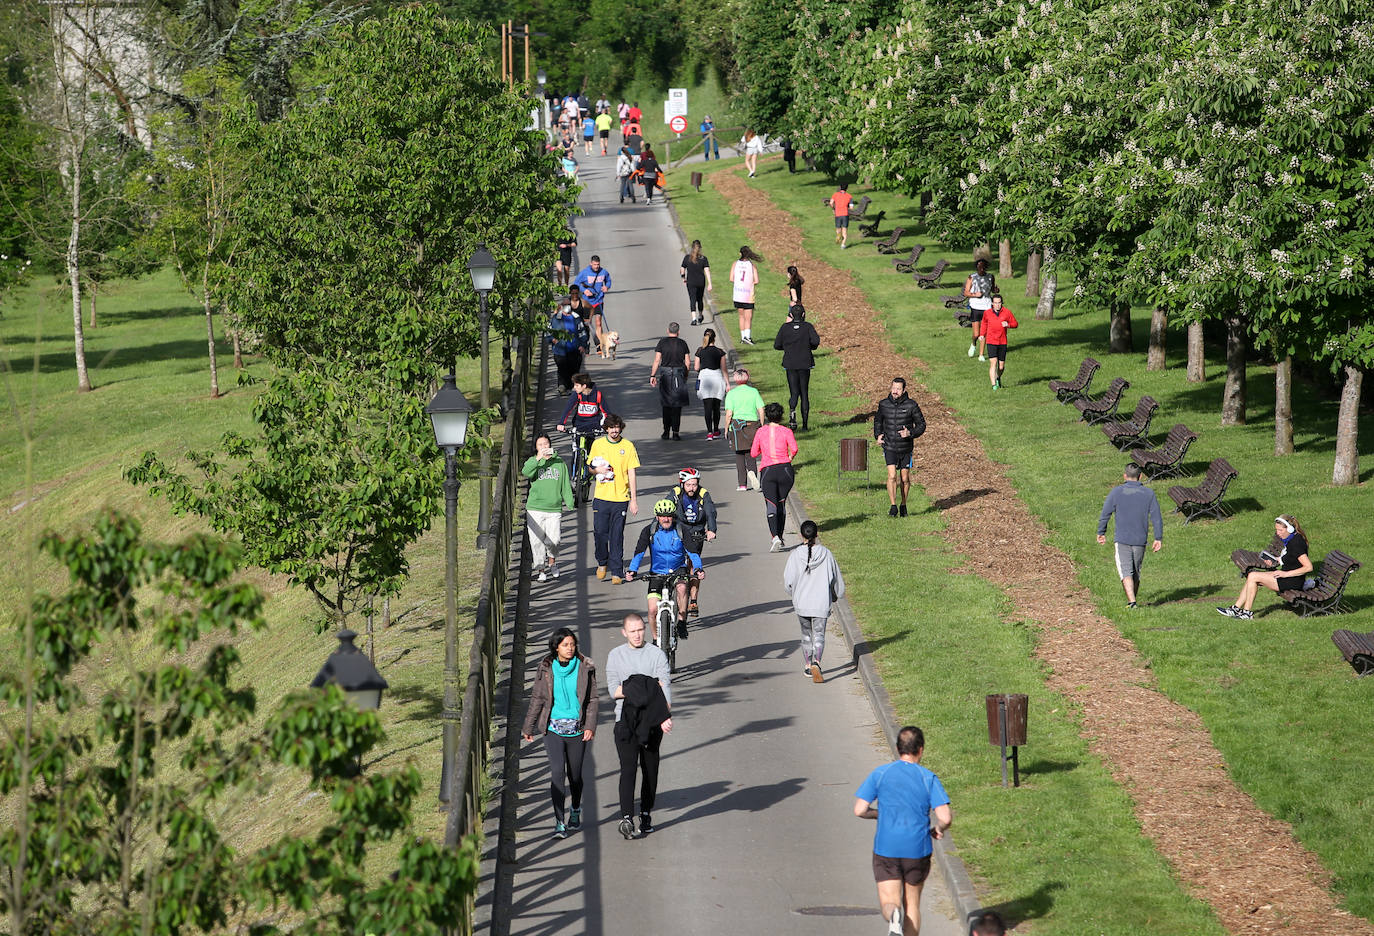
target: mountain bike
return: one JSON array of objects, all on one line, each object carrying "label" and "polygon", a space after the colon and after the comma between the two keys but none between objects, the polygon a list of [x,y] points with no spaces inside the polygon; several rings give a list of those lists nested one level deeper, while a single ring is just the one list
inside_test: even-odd
[{"label": "mountain bike", "polygon": [[685,569],[666,575],[659,599],[656,621],[658,645],[667,658],[671,675],[677,673],[676,654],[678,643],[677,631],[680,617],[676,601],[676,588],[679,583],[687,582],[691,576]]},{"label": "mountain bike", "polygon": [[587,462],[591,445],[594,439],[604,433],[603,429],[579,430],[575,424],[568,429],[571,438],[573,467],[571,482],[575,506],[580,507],[590,502],[594,474]]}]

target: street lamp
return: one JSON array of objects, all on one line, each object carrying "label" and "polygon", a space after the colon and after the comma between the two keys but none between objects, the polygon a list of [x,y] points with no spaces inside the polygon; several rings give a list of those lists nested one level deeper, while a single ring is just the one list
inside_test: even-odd
[{"label": "street lamp", "polygon": [[345,628],[336,634],[340,645],[327,659],[311,683],[311,688],[321,688],[330,683],[338,685],[347,699],[361,711],[376,711],[380,707],[382,691],[388,688],[388,682],[383,678],[370,659],[353,644],[357,635],[354,631]]},{"label": "street lamp", "polygon": [[442,386],[425,409],[430,417],[437,445],[445,453],[445,482],[446,554],[444,695],[441,719],[443,746],[440,785],[440,803],[450,802],[453,760],[456,755],[459,720],[458,679],[458,632],[456,599],[457,535],[457,503],[460,484],[457,474],[457,454],[464,444],[472,407],[456,386],[454,374],[450,373],[443,378]]},{"label": "street lamp", "polygon": [[543,68],[539,68],[536,73],[536,79],[539,90],[539,130],[547,135],[547,126],[545,121],[547,105],[546,90],[547,74]]},{"label": "street lamp", "polygon": [[[488,349],[490,316],[488,301],[488,296],[494,285],[497,271],[496,262],[483,242],[479,244],[468,265],[473,288],[477,292],[479,300],[481,390],[481,406],[484,411],[491,407],[489,372],[489,353]],[[479,471],[479,507],[477,547],[485,548],[490,523],[492,483],[490,465],[491,456],[489,447],[484,447],[481,452]]]}]

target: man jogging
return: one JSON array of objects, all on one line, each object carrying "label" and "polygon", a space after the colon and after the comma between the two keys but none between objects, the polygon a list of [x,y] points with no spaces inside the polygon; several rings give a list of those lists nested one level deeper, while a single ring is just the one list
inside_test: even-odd
[{"label": "man jogging", "polygon": [[933,849],[932,838],[941,838],[953,822],[949,798],[935,773],[920,765],[925,740],[920,728],[908,725],[898,731],[897,760],[873,770],[856,791],[854,814],[860,819],[877,819],[872,864],[882,914],[889,923],[888,933],[894,936],[918,936],[920,925],[920,899],[925,879],[929,873]]},{"label": "man jogging", "polygon": [[602,268],[599,255],[592,255],[588,266],[578,273],[571,284],[580,291],[584,300],[591,308],[592,331],[597,345],[596,351],[601,352],[601,336],[607,331],[604,314],[604,304],[607,292],[613,286],[609,271]]},{"label": "man jogging", "polygon": [[1157,553],[1162,547],[1162,514],[1155,492],[1141,482],[1141,468],[1130,462],[1124,469],[1123,483],[1113,488],[1106,497],[1099,520],[1097,542],[1105,546],[1108,522],[1115,513],[1115,559],[1129,608],[1136,609],[1141,567],[1145,554],[1150,524],[1153,524],[1154,536],[1152,550]]},{"label": "man jogging", "polygon": [[[890,394],[878,403],[873,430],[874,438],[882,448],[887,469],[887,487],[890,503],[889,517],[907,516],[907,502],[911,481],[911,469],[914,440],[925,432],[925,420],[918,404],[907,395],[905,378],[894,377],[890,387]],[[900,507],[896,498],[900,489]]]},{"label": "man jogging", "polygon": [[[605,669],[608,690],[615,703],[615,721],[614,736],[620,765],[619,782],[619,803],[622,817],[617,828],[627,840],[651,833],[653,829],[651,815],[656,796],[661,743],[664,735],[672,730],[669,663],[661,649],[646,640],[644,617],[632,612],[623,617],[622,630],[626,642],[610,651]],[[642,773],[638,832],[633,822],[636,773]]]},{"label": "man jogging", "polygon": [[840,244],[842,250],[847,247],[847,234],[849,223],[850,206],[853,198],[847,191],[847,183],[841,183],[836,191],[830,198],[830,204],[834,212],[834,216],[836,243]]}]

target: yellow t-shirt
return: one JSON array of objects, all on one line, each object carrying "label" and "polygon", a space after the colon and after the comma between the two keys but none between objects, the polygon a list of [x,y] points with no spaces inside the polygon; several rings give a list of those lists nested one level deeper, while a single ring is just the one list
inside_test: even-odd
[{"label": "yellow t-shirt", "polygon": [[597,499],[610,502],[628,502],[630,498],[629,471],[641,467],[635,446],[623,436],[618,443],[612,443],[607,437],[601,436],[594,441],[589,452],[588,460],[597,479],[593,497]]},{"label": "yellow t-shirt", "polygon": [[613,124],[613,120],[610,115],[606,113],[602,113],[595,118],[595,125],[598,130],[602,131],[606,131],[610,130]]}]

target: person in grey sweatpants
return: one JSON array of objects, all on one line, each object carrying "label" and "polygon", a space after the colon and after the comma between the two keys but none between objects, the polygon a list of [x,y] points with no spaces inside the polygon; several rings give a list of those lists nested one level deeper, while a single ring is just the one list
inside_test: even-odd
[{"label": "person in grey sweatpants", "polygon": [[1105,546],[1108,522],[1115,513],[1115,531],[1114,540],[1116,565],[1127,599],[1127,608],[1136,608],[1140,577],[1151,523],[1154,531],[1152,550],[1157,553],[1162,547],[1162,514],[1155,492],[1140,481],[1141,469],[1136,464],[1129,464],[1124,468],[1123,483],[1111,489],[1105,501],[1099,518],[1097,542]]},{"label": "person in grey sweatpants", "polygon": [[844,584],[838,565],[831,552],[817,542],[818,528],[815,522],[808,519],[801,524],[800,533],[805,543],[805,551],[799,546],[792,550],[784,571],[783,583],[792,600],[800,625],[805,666],[804,671],[816,684],[823,681],[820,663],[824,647],[826,626],[832,604],[844,595]]}]

